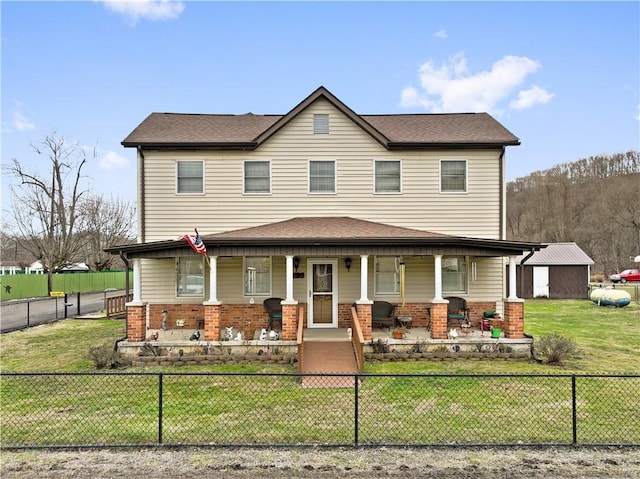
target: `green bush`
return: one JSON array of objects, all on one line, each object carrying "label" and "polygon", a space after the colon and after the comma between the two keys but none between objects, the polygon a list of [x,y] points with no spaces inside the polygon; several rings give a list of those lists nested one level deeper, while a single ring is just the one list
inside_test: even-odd
[{"label": "green bush", "polygon": [[536,348],[537,352],[543,357],[548,364],[553,364],[562,365],[565,360],[575,357],[578,353],[578,349],[576,343],[572,339],[560,334],[555,333],[541,338],[537,347]]}]

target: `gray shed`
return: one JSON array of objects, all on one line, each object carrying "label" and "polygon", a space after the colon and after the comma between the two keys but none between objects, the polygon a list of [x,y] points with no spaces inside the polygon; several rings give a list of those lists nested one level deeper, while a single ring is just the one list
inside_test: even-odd
[{"label": "gray shed", "polygon": [[517,257],[517,293],[519,297],[524,298],[544,297],[552,299],[588,299],[589,295],[590,267],[595,263],[576,243],[568,242],[566,243],[545,243],[547,247],[537,251],[522,264],[525,255]]}]

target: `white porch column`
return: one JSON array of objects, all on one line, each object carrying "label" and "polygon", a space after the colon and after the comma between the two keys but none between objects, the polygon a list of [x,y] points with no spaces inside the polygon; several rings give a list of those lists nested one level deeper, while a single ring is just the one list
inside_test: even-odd
[{"label": "white porch column", "polygon": [[133,297],[132,302],[139,304],[141,303],[141,259],[137,258],[133,260]]},{"label": "white porch column", "polygon": [[294,303],[293,290],[293,255],[286,255],[286,296],[285,301],[288,303]]},{"label": "white porch column", "polygon": [[217,256],[208,256],[209,268],[209,287],[210,291],[209,298],[206,304],[219,304],[217,297]]},{"label": "white porch column", "polygon": [[509,284],[508,299],[518,299],[517,295],[516,280],[516,255],[509,255]]},{"label": "white porch column", "polygon": [[138,305],[142,305],[142,269],[140,265],[140,258],[135,258],[132,260],[133,266],[133,297],[130,303],[126,304]]},{"label": "white porch column", "polygon": [[442,255],[434,255],[434,286],[435,290],[434,295],[434,300],[443,300],[442,293]]},{"label": "white porch column", "polygon": [[368,255],[360,255],[361,263],[361,267],[360,290],[361,290],[359,302],[368,302]]}]

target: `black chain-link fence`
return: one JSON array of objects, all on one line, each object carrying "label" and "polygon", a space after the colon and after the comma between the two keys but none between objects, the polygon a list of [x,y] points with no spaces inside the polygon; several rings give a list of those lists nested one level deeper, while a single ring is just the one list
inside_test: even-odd
[{"label": "black chain-link fence", "polygon": [[0,332],[5,333],[35,326],[99,311],[107,310],[107,302],[115,296],[124,296],[124,291],[116,290],[109,290],[98,293],[71,293],[58,296],[4,302],[0,303]]},{"label": "black chain-link fence", "polygon": [[312,445],[359,446],[376,445],[640,445],[640,375],[338,375],[186,373],[71,373],[36,374],[3,373],[0,377],[0,445],[5,448],[82,446],[175,445]]}]

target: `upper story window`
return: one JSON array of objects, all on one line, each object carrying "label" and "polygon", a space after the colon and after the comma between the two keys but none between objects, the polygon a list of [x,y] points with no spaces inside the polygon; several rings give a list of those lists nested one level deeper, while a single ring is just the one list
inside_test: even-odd
[{"label": "upper story window", "polygon": [[313,130],[314,134],[329,134],[329,114],[313,114]]},{"label": "upper story window", "polygon": [[383,256],[375,258],[375,294],[398,294],[400,283],[399,276],[400,258],[395,256]]},{"label": "upper story window", "polygon": [[378,160],[375,163],[375,193],[401,193],[401,165],[400,161]]},{"label": "upper story window", "polygon": [[255,257],[245,257],[244,262],[244,291],[245,295],[271,295],[271,257]]},{"label": "upper story window", "polygon": [[203,161],[176,161],[176,189],[177,193],[196,193],[200,194],[204,192],[204,174]]},{"label": "upper story window", "polygon": [[467,292],[467,262],[465,256],[443,256],[442,261],[442,288],[443,292],[452,293],[462,293]]},{"label": "upper story window", "polygon": [[336,193],[336,177],[335,172],[336,168],[335,161],[309,161],[309,193]]},{"label": "upper story window", "polygon": [[467,192],[467,164],[466,160],[441,160],[440,165],[440,186],[441,192]]},{"label": "upper story window", "polygon": [[270,193],[271,184],[270,179],[270,161],[244,161],[244,193]]},{"label": "upper story window", "polygon": [[204,297],[204,259],[199,255],[196,257],[177,257],[177,297]]}]

